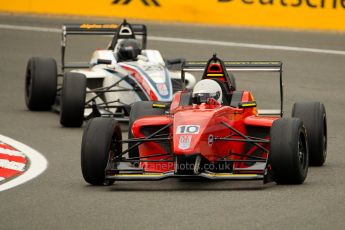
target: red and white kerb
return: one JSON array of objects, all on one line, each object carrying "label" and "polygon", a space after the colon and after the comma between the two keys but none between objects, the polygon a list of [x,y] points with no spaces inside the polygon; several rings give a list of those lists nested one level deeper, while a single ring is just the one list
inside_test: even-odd
[{"label": "red and white kerb", "polygon": [[11,179],[20,175],[27,170],[29,161],[23,153],[11,146],[5,143],[1,142],[0,143],[0,183],[4,183],[3,182]]}]

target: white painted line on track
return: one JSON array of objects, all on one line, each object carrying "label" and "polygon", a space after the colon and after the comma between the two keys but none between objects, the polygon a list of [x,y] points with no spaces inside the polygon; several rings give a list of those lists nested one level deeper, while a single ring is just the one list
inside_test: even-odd
[{"label": "white painted line on track", "polygon": [[57,33],[61,33],[61,29],[54,28],[40,27],[26,26],[12,25],[0,24],[0,29],[15,30],[29,31],[36,32],[48,32]]},{"label": "white painted line on track", "polygon": [[[28,146],[24,144],[5,136],[1,135],[0,136],[0,140],[24,153],[25,153],[25,155],[29,160],[29,168],[22,174],[1,185],[0,186],[0,192],[15,187],[35,178],[36,177],[46,170],[48,163],[45,157],[35,150]],[[1,182],[1,177],[0,180]]]},{"label": "white painted line on track", "polygon": [[[250,48],[257,49],[277,50],[282,51],[287,51],[302,52],[324,54],[341,55],[345,55],[345,51],[343,50],[317,49],[319,48],[294,47],[292,46],[270,45],[259,44],[249,43],[243,43],[220,41],[193,39],[173,37],[147,36],[149,40],[165,42],[170,42],[190,44],[210,45],[228,47]],[[0,29],[17,30],[39,32],[44,32],[61,33],[61,29],[54,28],[40,27],[26,26],[12,25],[0,24]]]},{"label": "white painted line on track", "polygon": [[345,55],[345,51],[336,50],[322,49],[313,48],[295,47],[290,46],[270,45],[243,43],[229,42],[221,41],[204,40],[194,39],[177,38],[165,37],[161,37],[149,36],[149,40],[163,41],[181,43],[197,44],[208,45],[212,45],[228,47],[252,48],[257,49],[263,49],[274,50],[287,51],[306,52],[313,53],[328,54]]}]

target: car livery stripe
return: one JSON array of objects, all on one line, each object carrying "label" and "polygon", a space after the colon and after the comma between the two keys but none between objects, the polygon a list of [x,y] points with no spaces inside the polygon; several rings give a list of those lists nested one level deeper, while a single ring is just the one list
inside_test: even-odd
[{"label": "car livery stripe", "polygon": [[134,77],[136,80],[140,85],[143,90],[147,95],[149,99],[150,100],[155,101],[159,100],[154,92],[152,92],[151,87],[147,85],[148,81],[145,81],[145,79],[143,77],[134,67],[127,64],[121,63],[121,66],[126,70],[130,72],[132,77]]},{"label": "car livery stripe", "polygon": [[[145,72],[140,69],[140,67],[126,63],[121,63],[121,66],[127,70],[128,71],[132,72],[132,74],[137,80],[149,96],[151,101],[171,101],[172,99],[172,87],[167,80],[164,82],[168,82],[167,87],[170,93],[166,96],[161,96],[155,84]],[[166,69],[165,72],[165,78],[167,78],[167,74]]]},{"label": "car livery stripe", "polygon": [[[137,83],[137,82],[133,76],[129,74],[128,76],[124,77],[120,75],[113,69],[107,69],[109,68],[105,69],[104,70],[110,73],[115,76],[115,77],[120,79],[123,78],[123,81],[130,86],[127,87],[132,87],[134,91],[137,95],[142,101],[146,101],[149,100],[149,97],[146,92],[142,87],[141,85]],[[138,86],[140,89],[141,90],[136,89]]]},{"label": "car livery stripe", "polygon": [[155,89],[154,85],[150,81],[147,76],[146,76],[142,73],[141,73],[140,69],[135,66],[127,64],[126,63],[123,67],[127,70],[131,72],[132,74],[140,84],[149,96],[150,100],[154,101],[158,101],[158,93],[153,91]]}]

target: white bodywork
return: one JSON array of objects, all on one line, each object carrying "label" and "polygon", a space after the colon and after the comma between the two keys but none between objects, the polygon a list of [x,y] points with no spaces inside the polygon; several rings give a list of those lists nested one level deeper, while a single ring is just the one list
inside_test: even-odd
[{"label": "white bodywork", "polygon": [[[126,76],[134,81],[133,71],[143,77],[138,77],[143,80],[139,84],[140,90],[146,97],[150,99],[150,95],[146,92],[152,92],[156,96],[156,101],[172,101],[173,93],[171,79],[181,79],[181,75],[180,71],[171,71],[166,68],[165,63],[159,51],[155,50],[143,50],[137,61],[127,62],[117,62],[114,52],[110,50],[98,50],[93,53],[90,63],[90,68],[88,69],[73,70],[73,72],[83,73],[88,80],[87,91],[94,89],[91,82],[97,82],[97,88],[111,86],[120,81],[116,86],[111,88],[111,90],[123,90],[123,91],[113,92],[105,92],[103,98],[98,97],[94,98],[96,103],[113,102],[108,105],[129,105],[142,99],[139,94],[133,91],[124,91],[125,89],[133,89],[132,85],[125,80],[119,81]],[[196,82],[193,74],[185,73],[186,87],[192,89]],[[86,98],[86,102],[97,95],[94,93],[87,93]],[[85,116],[87,116],[93,111],[90,109],[85,109]],[[110,64],[100,64],[99,60],[107,61]],[[99,111],[104,114],[109,113],[106,111]],[[117,109],[113,108],[109,110],[113,112]]]}]

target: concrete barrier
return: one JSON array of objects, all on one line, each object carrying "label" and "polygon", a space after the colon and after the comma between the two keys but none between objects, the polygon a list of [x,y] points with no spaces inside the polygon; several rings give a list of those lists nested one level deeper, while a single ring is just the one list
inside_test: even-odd
[{"label": "concrete barrier", "polygon": [[100,0],[96,1],[78,0],[58,0],[54,1],[42,0],[4,0],[0,5],[0,11],[11,12],[57,14],[99,16],[110,16],[124,18],[146,19],[163,21],[184,22],[242,26],[256,26],[307,29],[330,30],[340,30],[345,31],[345,0]]}]

